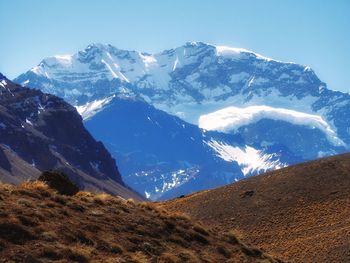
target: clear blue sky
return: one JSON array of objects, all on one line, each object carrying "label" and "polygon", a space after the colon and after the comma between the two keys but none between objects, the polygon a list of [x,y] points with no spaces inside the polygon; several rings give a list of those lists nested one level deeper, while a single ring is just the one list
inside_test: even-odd
[{"label": "clear blue sky", "polygon": [[243,47],[273,58],[285,61],[292,61],[311,66],[322,80],[326,82],[330,88],[350,92],[350,0],[235,0],[167,0],[119,0],[49,0],[0,0],[0,71],[12,78],[36,65],[45,57],[57,54],[69,54],[85,48],[89,44],[94,42],[109,43],[119,48],[143,51],[151,53],[178,46],[188,41],[200,41],[236,47]]}]

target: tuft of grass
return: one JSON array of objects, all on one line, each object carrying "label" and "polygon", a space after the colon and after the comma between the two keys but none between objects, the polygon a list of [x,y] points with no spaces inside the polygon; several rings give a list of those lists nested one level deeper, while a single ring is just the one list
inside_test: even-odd
[{"label": "tuft of grass", "polygon": [[221,254],[227,258],[230,258],[231,254],[231,252],[224,246],[221,245],[217,247],[217,251]]},{"label": "tuft of grass", "polygon": [[186,249],[187,250],[183,250],[177,255],[180,259],[180,262],[187,262],[196,263],[200,263],[201,261],[193,252],[193,251]]},{"label": "tuft of grass", "polygon": [[84,191],[80,191],[74,196],[81,198],[85,197],[86,198],[90,198],[94,197],[94,194],[90,192]]},{"label": "tuft of grass", "polygon": [[126,203],[132,205],[136,204],[135,203],[135,200],[132,198],[130,198],[126,200]]},{"label": "tuft of grass", "polygon": [[158,210],[156,205],[154,203],[150,202],[142,202],[138,203],[139,206],[147,210],[152,211],[156,211]]},{"label": "tuft of grass", "polygon": [[22,182],[20,186],[22,189],[31,190],[47,190],[49,189],[48,185],[44,182],[43,181],[39,181],[35,180],[37,181],[28,181]]},{"label": "tuft of grass", "polygon": [[131,255],[131,259],[136,263],[149,263],[149,261],[146,255],[139,251],[136,252]]},{"label": "tuft of grass", "polygon": [[163,253],[159,258],[157,262],[160,263],[179,263],[181,262],[178,256],[175,255],[171,253],[165,252],[167,253]]},{"label": "tuft of grass", "polygon": [[171,217],[175,219],[175,220],[186,221],[186,222],[191,220],[190,216],[184,213],[177,213],[179,212],[171,214]]},{"label": "tuft of grass", "polygon": [[34,227],[38,225],[39,225],[39,221],[35,218],[22,215],[17,215],[17,219],[18,218],[22,225],[27,226]]},{"label": "tuft of grass", "polygon": [[242,240],[243,236],[242,232],[237,229],[234,229],[230,230],[227,234],[229,241],[232,244],[237,244],[241,243],[241,238]]},{"label": "tuft of grass", "polygon": [[33,205],[30,200],[22,198],[21,198],[17,200],[17,203],[20,205],[22,205],[26,207],[31,208],[33,207]]},{"label": "tuft of grass", "polygon": [[193,228],[193,230],[205,236],[209,236],[209,234],[207,230],[205,228],[198,224],[196,224]]},{"label": "tuft of grass", "polygon": [[196,241],[204,245],[208,245],[210,243],[208,239],[204,236],[196,232],[194,232],[190,234],[192,240]]}]

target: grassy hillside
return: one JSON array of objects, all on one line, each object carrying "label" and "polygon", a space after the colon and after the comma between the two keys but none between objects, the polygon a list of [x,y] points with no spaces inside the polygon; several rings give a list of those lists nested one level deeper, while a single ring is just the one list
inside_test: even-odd
[{"label": "grassy hillside", "polygon": [[151,203],[140,203],[104,194],[94,194],[86,192],[80,192],[73,196],[60,195],[42,182],[34,181],[20,186],[0,185],[0,262],[116,262],[267,262],[278,262],[257,249],[249,247],[242,243],[233,235],[220,233],[206,228],[181,214],[171,213],[157,208]]},{"label": "grassy hillside", "polygon": [[185,213],[196,219],[200,220],[208,226],[216,228],[218,232],[225,232],[231,229],[246,242],[270,252],[280,258],[294,262],[350,262],[350,154],[344,154],[302,164],[271,172],[244,180],[221,188],[200,192],[161,204],[164,208]]}]

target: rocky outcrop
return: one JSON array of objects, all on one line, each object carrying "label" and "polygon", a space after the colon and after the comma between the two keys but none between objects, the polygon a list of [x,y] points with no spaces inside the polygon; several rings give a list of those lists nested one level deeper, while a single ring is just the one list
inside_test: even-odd
[{"label": "rocky outcrop", "polygon": [[122,195],[126,197],[136,196],[133,192],[126,187],[121,178],[114,160],[101,142],[97,142],[84,127],[80,116],[75,108],[56,96],[43,93],[39,90],[25,88],[15,84],[0,74],[0,175],[0,181],[8,183],[18,183],[24,180],[36,178],[40,175],[41,171],[53,169],[63,171],[82,189],[107,192]]}]

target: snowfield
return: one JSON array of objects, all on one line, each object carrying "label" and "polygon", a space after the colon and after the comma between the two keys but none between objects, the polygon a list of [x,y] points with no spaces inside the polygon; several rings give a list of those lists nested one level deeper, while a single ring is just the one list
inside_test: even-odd
[{"label": "snowfield", "polygon": [[229,133],[227,132],[237,131],[240,127],[255,123],[263,119],[281,120],[296,125],[300,125],[307,126],[313,129],[320,129],[335,146],[341,146],[345,145],[343,141],[337,137],[335,130],[324,120],[319,116],[282,108],[275,108],[267,106],[251,106],[243,108],[233,107],[228,107],[218,111],[209,114],[203,115],[199,118],[199,127],[208,130],[215,130]]}]

